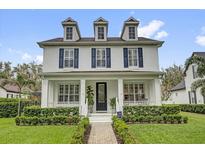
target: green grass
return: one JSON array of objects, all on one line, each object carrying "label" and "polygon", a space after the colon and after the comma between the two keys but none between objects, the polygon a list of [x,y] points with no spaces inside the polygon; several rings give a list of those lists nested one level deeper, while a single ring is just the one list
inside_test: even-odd
[{"label": "green grass", "polygon": [[16,126],[15,123],[15,119],[11,118],[0,118],[0,144],[41,144],[63,144],[70,143],[71,139],[72,136],[76,127],[77,126]]},{"label": "green grass", "polygon": [[156,143],[173,144],[194,144],[205,143],[205,115],[192,113],[187,113],[183,112],[182,115],[187,116],[188,116],[189,120],[188,119],[188,124],[137,124],[129,125],[129,129],[130,131],[135,137],[139,143],[144,143],[148,144],[153,143],[158,144]]}]

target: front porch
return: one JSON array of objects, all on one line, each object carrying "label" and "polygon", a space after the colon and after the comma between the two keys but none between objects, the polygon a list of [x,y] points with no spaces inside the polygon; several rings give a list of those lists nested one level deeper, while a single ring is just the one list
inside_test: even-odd
[{"label": "front porch", "polygon": [[110,104],[110,98],[116,98],[116,111],[122,111],[124,105],[160,105],[160,86],[159,79],[155,77],[153,78],[147,77],[139,78],[141,77],[130,78],[126,77],[122,78],[109,78],[103,78],[105,79],[100,78],[96,79],[88,78],[80,78],[82,79],[74,78],[47,78],[42,81],[42,107],[71,107],[75,106],[79,107],[80,115],[84,116],[88,116],[88,105],[86,97],[86,90],[88,86],[92,86],[94,93],[94,97],[93,114],[99,113],[108,114],[113,113]]}]

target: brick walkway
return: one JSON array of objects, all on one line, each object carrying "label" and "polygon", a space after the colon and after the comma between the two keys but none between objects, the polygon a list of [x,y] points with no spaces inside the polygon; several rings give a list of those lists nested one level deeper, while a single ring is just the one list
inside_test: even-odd
[{"label": "brick walkway", "polygon": [[90,135],[88,142],[88,144],[117,144],[117,141],[111,125],[111,123],[98,122],[97,124],[97,122],[95,123],[90,124],[92,125]]}]

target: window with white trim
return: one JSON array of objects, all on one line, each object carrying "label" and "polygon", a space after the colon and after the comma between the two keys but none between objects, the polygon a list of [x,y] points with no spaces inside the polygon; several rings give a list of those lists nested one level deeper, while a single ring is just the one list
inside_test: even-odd
[{"label": "window with white trim", "polygon": [[128,51],[128,65],[131,66],[137,66],[138,64],[138,52],[137,48],[129,48]]},{"label": "window with white trim", "polygon": [[64,67],[66,68],[70,68],[74,67],[74,49],[70,48],[65,48],[64,51]]},{"label": "window with white trim", "polygon": [[78,104],[79,102],[79,84],[59,84],[58,97],[58,103],[61,104]]},{"label": "window with white trim", "polygon": [[135,39],[135,27],[129,27],[129,39]]},{"label": "window with white trim", "polygon": [[129,102],[133,103],[137,101],[140,101],[145,100],[144,84],[142,83],[124,83],[123,89],[124,91],[124,100],[125,102]]},{"label": "window with white trim", "polygon": [[104,39],[104,27],[98,27],[98,39]]},{"label": "window with white trim", "polygon": [[96,63],[97,65],[95,66],[100,67],[105,67],[106,65],[106,50],[103,48],[97,48],[96,51]]},{"label": "window with white trim", "polygon": [[73,38],[73,27],[66,27],[66,39],[68,40],[72,40]]}]

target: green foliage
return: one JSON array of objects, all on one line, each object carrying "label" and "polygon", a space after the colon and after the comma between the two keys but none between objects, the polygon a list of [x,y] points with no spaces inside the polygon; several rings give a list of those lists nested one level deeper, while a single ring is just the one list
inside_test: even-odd
[{"label": "green foliage", "polygon": [[79,115],[79,108],[77,107],[73,107],[61,108],[63,107],[59,108],[42,108],[39,106],[31,106],[29,107],[25,107],[24,110],[24,116],[33,117],[35,116],[40,117],[58,116],[64,116],[75,115]]},{"label": "green foliage", "polygon": [[[11,99],[7,99],[6,101],[8,102],[0,102],[0,118],[7,118],[16,117],[18,114],[18,108],[19,104],[18,101],[15,100],[15,99],[11,101]],[[24,107],[29,106],[31,106],[36,104],[36,102],[32,102],[27,100],[25,101],[22,100],[20,104],[20,112],[22,112],[24,108]],[[4,100],[3,98],[2,100]]]},{"label": "green foliage", "polygon": [[136,142],[135,140],[130,133],[128,129],[128,127],[126,123],[122,120],[116,117],[116,116],[112,116],[114,117],[112,118],[114,130],[119,137],[122,141],[124,144],[135,144]]},{"label": "green foliage", "polygon": [[113,110],[116,106],[116,98],[114,97],[115,98],[111,98],[110,101],[110,105]]},{"label": "green foliage", "polygon": [[86,130],[88,129],[90,124],[89,123],[89,118],[83,118],[79,123],[76,130],[73,135],[72,137],[71,144],[83,144],[85,143],[84,138]]},{"label": "green foliage", "polygon": [[88,106],[93,106],[94,104],[94,99],[93,101],[94,97],[94,92],[92,86],[88,86],[87,89],[87,96],[88,102]]},{"label": "green foliage", "polygon": [[79,116],[60,116],[44,117],[35,117],[37,116],[32,117],[20,116],[21,117],[16,117],[15,119],[16,125],[21,126],[31,126],[35,125],[33,126],[40,125],[66,125],[77,124],[79,122],[80,118]]},{"label": "green foliage", "polygon": [[163,75],[161,77],[162,84],[161,84],[162,100],[168,100],[171,95],[171,89],[179,83],[183,78],[184,77],[183,72],[183,67],[181,66],[174,65],[170,67],[165,69],[162,69]]},{"label": "green foliage", "polygon": [[165,114],[169,115],[176,114],[180,113],[180,109],[179,105],[164,105],[160,106],[124,106],[123,109],[123,115],[125,116],[130,115],[147,116],[147,115],[156,116],[160,115]]},{"label": "green foliage", "polygon": [[0,103],[3,102],[18,102],[20,100],[17,98],[0,98]]},{"label": "green foliage", "polygon": [[198,113],[205,114],[205,104],[181,104],[180,106],[182,111],[189,112]]}]

